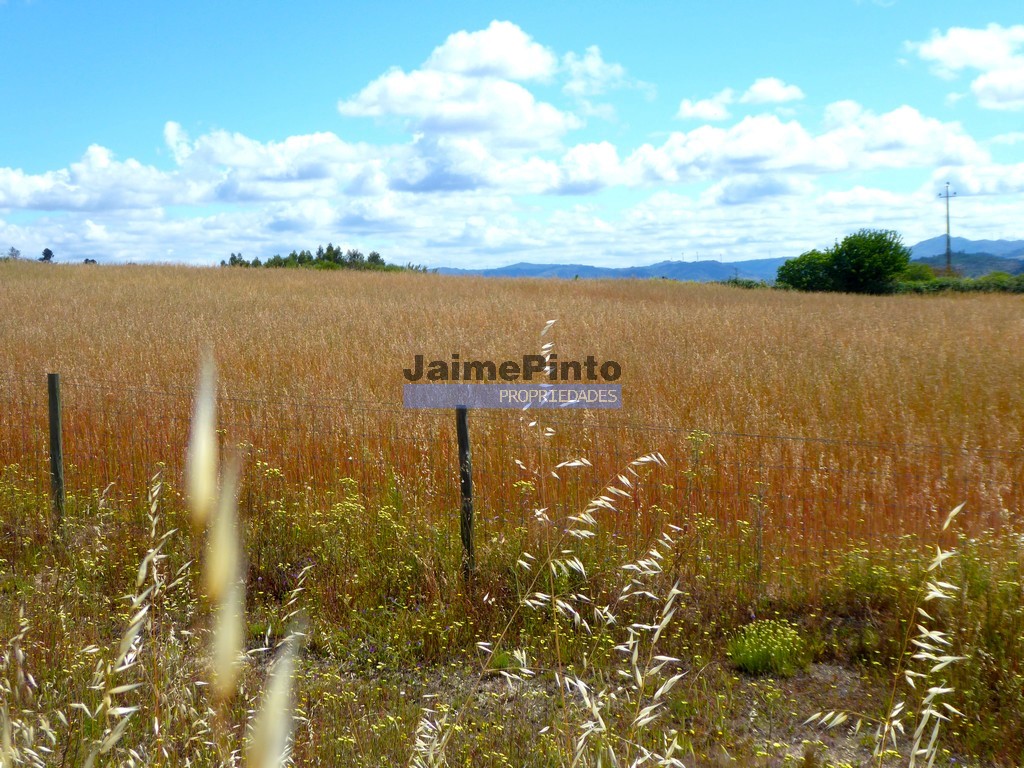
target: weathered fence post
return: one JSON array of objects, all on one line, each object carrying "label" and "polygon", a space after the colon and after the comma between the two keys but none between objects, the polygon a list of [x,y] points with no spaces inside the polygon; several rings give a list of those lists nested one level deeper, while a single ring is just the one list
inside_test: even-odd
[{"label": "weathered fence post", "polygon": [[456,420],[459,460],[461,497],[460,534],[464,550],[463,565],[463,579],[468,583],[475,571],[475,555],[473,531],[472,470],[468,426],[468,409],[464,406],[457,406],[456,411]]},{"label": "weathered fence post", "polygon": [[58,539],[62,528],[65,509],[65,493],[63,459],[61,410],[60,374],[50,372],[47,376],[48,394],[50,463],[52,506],[52,525],[51,536]]}]

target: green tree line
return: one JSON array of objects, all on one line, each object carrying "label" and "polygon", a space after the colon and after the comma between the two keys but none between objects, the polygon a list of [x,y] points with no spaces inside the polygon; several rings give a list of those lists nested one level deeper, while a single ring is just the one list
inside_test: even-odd
[{"label": "green tree line", "polygon": [[357,249],[344,250],[329,243],[327,247],[319,246],[315,254],[308,250],[293,251],[287,256],[275,255],[262,262],[258,257],[248,261],[240,254],[231,253],[229,259],[220,261],[221,267],[242,267],[287,268],[342,269],[388,271],[428,271],[426,266],[409,264],[402,266],[387,263],[377,251],[371,251],[367,256]]}]

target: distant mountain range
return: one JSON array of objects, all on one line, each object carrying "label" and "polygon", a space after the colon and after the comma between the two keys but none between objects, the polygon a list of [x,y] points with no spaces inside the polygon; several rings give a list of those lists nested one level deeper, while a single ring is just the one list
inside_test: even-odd
[{"label": "distant mountain range", "polygon": [[[978,240],[974,241],[958,237],[951,237],[951,249],[954,253],[981,254],[1011,258],[1024,258],[1024,240]],[[913,259],[918,260],[933,256],[944,256],[946,248],[945,234],[921,242],[911,247]]]},{"label": "distant mountain range", "polygon": [[[995,272],[1003,272],[1013,275],[1024,273],[1024,258],[1017,258],[998,256],[987,253],[970,253],[952,252],[951,257],[951,265],[955,272],[964,277],[978,277]],[[914,260],[928,265],[937,271],[944,270],[946,266],[946,260],[944,254]]]},{"label": "distant mountain range", "polygon": [[[516,278],[605,279],[610,278],[664,279],[700,282],[720,281],[735,277],[757,280],[774,281],[779,266],[786,261],[788,257],[728,262],[713,261],[665,261],[650,265],[615,268],[572,264],[545,264],[522,262],[498,268],[478,269],[438,268],[439,274]],[[983,240],[973,241],[963,238],[952,238],[953,263],[966,277],[998,270],[1013,274],[1024,271],[1024,240]],[[945,235],[923,241],[911,247],[912,258],[935,266],[944,267]]]},{"label": "distant mountain range", "polygon": [[[951,264],[955,271],[965,277],[977,277],[998,271],[1005,272],[1013,275],[1024,273],[1024,240],[980,240],[974,241],[963,238],[953,237],[951,241]],[[911,248],[913,260],[927,264],[937,270],[945,269],[946,263],[945,255],[946,243],[944,235],[921,242]]]},{"label": "distant mountain range", "polygon": [[785,262],[785,257],[724,263],[712,260],[702,261],[665,261],[650,265],[616,268],[597,267],[577,264],[555,264],[519,263],[499,268],[475,270],[440,268],[438,273],[456,275],[478,275],[490,277],[517,277],[581,279],[632,278],[648,278],[703,282],[724,280],[734,276],[757,280],[773,280],[780,265]]}]

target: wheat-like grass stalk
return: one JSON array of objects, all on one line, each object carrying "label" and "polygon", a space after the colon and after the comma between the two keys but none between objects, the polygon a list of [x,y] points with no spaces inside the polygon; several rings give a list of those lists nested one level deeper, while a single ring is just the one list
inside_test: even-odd
[{"label": "wheat-like grass stalk", "polygon": [[10,718],[8,714],[7,706],[3,705],[0,709],[0,768],[12,768],[14,764],[15,753],[12,739]]},{"label": "wheat-like grass stalk", "polygon": [[238,582],[242,575],[242,556],[237,517],[237,502],[242,462],[234,455],[226,464],[219,495],[209,527],[204,565],[206,596],[215,605],[225,601],[232,586]]},{"label": "wheat-like grass stalk", "polygon": [[269,679],[261,708],[253,721],[246,752],[246,761],[248,768],[277,768],[285,764],[288,758],[289,746],[294,720],[292,697],[292,685],[299,634],[292,632],[281,645]]},{"label": "wheat-like grass stalk", "polygon": [[218,456],[216,430],[216,370],[212,357],[208,352],[202,363],[197,391],[195,399],[185,466],[186,496],[195,526],[204,527],[216,508],[218,496],[217,482],[218,468]]},{"label": "wheat-like grass stalk", "polygon": [[[899,737],[906,734],[905,723],[910,713],[905,699],[899,698],[899,684],[901,680],[915,690],[919,681],[928,684],[916,714],[917,725],[912,736],[908,768],[916,768],[920,761],[929,768],[933,765],[939,753],[939,736],[942,723],[964,714],[941,698],[955,691],[936,675],[949,666],[966,658],[948,653],[951,640],[948,632],[928,627],[936,619],[924,610],[923,604],[931,601],[952,599],[958,588],[952,583],[928,576],[916,595],[911,618],[894,673],[885,715],[880,718],[840,710],[814,714],[804,722],[834,728],[853,719],[856,733],[866,724],[875,723],[873,758],[880,768],[888,757],[900,757]],[[943,550],[936,545],[936,555],[929,563],[926,573],[940,572],[944,563],[956,555],[955,550]],[[945,532],[964,507],[961,503],[949,513],[940,530]],[[919,662],[920,669],[913,668],[914,662]]]},{"label": "wheat-like grass stalk", "polygon": [[[238,493],[241,475],[241,458],[234,453],[225,466],[220,482],[216,481],[218,462],[215,439],[216,406],[214,401],[216,388],[215,371],[212,361],[206,360],[195,401],[188,467],[192,491],[189,497],[193,519],[209,524],[204,573],[207,595],[214,608],[212,666],[214,702],[221,706],[234,696],[245,651],[245,575],[243,551],[237,516]],[[249,729],[245,753],[247,765],[257,768],[273,768],[287,764],[294,716],[291,700],[297,649],[301,633],[293,630],[282,644],[269,679],[263,702]],[[289,619],[295,616],[294,606],[309,568],[300,573],[299,583],[288,599]],[[216,491],[216,497],[211,500],[210,491]],[[215,510],[211,521],[209,509]]]}]

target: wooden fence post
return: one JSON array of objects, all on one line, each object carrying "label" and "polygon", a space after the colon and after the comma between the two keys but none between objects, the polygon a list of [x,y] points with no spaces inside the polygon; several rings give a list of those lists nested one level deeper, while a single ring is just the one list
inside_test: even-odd
[{"label": "wooden fence post", "polygon": [[51,538],[60,538],[65,510],[65,491],[62,438],[60,374],[50,372],[47,376],[48,394],[50,462],[52,504],[52,523]]},{"label": "wooden fence post", "polygon": [[456,411],[456,421],[459,459],[461,500],[460,533],[464,550],[463,565],[463,579],[468,583],[475,571],[475,553],[473,531],[472,470],[468,426],[468,409],[464,406],[457,406]]}]

